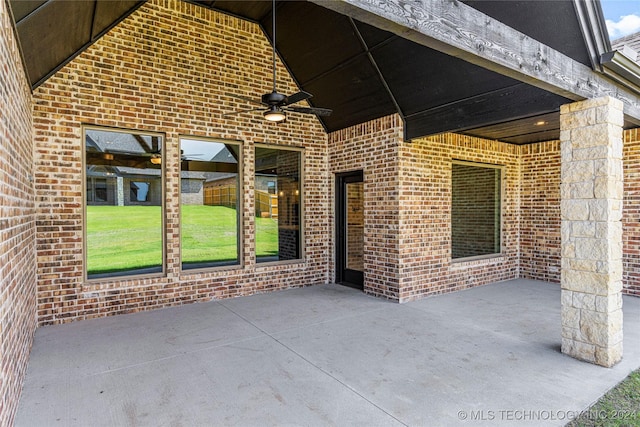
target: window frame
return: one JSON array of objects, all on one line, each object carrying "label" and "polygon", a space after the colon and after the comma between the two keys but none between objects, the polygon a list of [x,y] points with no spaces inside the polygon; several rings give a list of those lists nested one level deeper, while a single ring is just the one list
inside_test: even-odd
[{"label": "window frame", "polygon": [[491,259],[504,256],[504,211],[505,189],[505,166],[496,164],[469,161],[456,159],[451,159],[451,172],[454,164],[466,166],[470,166],[488,169],[496,169],[500,171],[500,177],[499,181],[500,185],[498,199],[500,204],[498,225],[499,237],[498,241],[499,251],[493,253],[455,258],[453,256],[453,172],[450,173],[450,190],[451,194],[450,203],[450,214],[449,218],[450,230],[450,242],[449,249],[450,259],[452,263],[459,263],[477,260]]},{"label": "window frame", "polygon": [[238,146],[238,183],[236,191],[236,199],[237,221],[236,227],[237,245],[237,263],[216,265],[193,268],[183,268],[182,225],[183,225],[182,216],[182,169],[180,164],[178,171],[180,176],[179,183],[179,199],[178,217],[179,223],[178,227],[179,231],[179,257],[180,273],[184,275],[202,273],[213,271],[241,269],[244,267],[244,235],[243,231],[244,209],[244,145],[242,141],[238,140],[226,140],[195,135],[182,134],[178,136],[178,147],[182,150],[182,140],[194,140],[212,143],[230,144]]},{"label": "window frame", "polygon": [[253,174],[251,177],[253,184],[253,190],[252,199],[255,205],[256,198],[255,189],[255,182],[256,172],[255,168],[256,160],[255,153],[257,148],[261,148],[277,150],[292,151],[299,153],[299,160],[298,164],[299,170],[299,234],[299,258],[287,260],[263,261],[259,261],[256,252],[256,241],[257,239],[255,223],[255,208],[251,215],[254,222],[254,239],[253,254],[256,268],[276,265],[297,264],[306,262],[306,245],[305,232],[306,228],[305,219],[305,180],[306,176],[305,161],[305,148],[301,147],[263,143],[255,143],[253,147]]},{"label": "window frame", "polygon": [[[158,132],[136,129],[131,129],[119,128],[89,124],[82,124],[81,129],[82,182],[82,239],[83,263],[82,267],[83,277],[83,282],[89,284],[95,284],[107,282],[121,282],[134,280],[142,278],[157,278],[166,277],[167,267],[167,255],[166,220],[167,216],[166,195],[166,134]],[[158,137],[161,139],[161,146],[160,151],[162,158],[160,178],[161,176],[161,243],[162,247],[161,268],[160,272],[125,274],[118,274],[110,275],[106,273],[100,277],[89,278],[88,269],[87,220],[87,183],[86,132],[90,130],[129,134],[137,134]]]}]

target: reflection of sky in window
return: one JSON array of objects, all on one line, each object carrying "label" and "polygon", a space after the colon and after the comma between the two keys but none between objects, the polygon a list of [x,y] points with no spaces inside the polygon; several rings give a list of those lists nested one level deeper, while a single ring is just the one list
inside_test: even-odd
[{"label": "reflection of sky in window", "polygon": [[137,188],[136,197],[137,201],[142,202],[147,200],[147,196],[149,189],[149,183],[143,182],[133,182],[132,185],[133,185]]},{"label": "reflection of sky in window", "polygon": [[223,150],[225,149],[225,145],[221,143],[185,139],[181,139],[181,145],[182,155],[187,158],[197,160],[206,161],[210,160]]}]

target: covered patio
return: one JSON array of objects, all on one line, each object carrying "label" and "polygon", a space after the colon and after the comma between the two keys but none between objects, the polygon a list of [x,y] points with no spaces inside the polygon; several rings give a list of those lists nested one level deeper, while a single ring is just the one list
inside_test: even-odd
[{"label": "covered patio", "polygon": [[36,335],[15,425],[20,426],[60,425],[70,426],[103,425],[420,425],[484,424],[563,425],[640,365],[640,298],[624,297],[624,359],[610,370],[574,359],[560,352],[561,287],[540,281],[516,279],[398,305],[340,285],[322,285],[39,328]]}]

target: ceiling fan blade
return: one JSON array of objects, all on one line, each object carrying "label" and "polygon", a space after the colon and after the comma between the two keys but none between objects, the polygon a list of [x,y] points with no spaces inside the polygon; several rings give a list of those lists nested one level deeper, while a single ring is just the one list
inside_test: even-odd
[{"label": "ceiling fan blade", "polygon": [[262,102],[251,98],[245,97],[241,95],[226,93],[225,95],[233,97],[252,103],[260,105],[267,105]]},{"label": "ceiling fan blade", "polygon": [[286,110],[307,114],[313,114],[317,116],[327,116],[331,115],[332,111],[331,109],[322,108],[308,107],[299,107],[291,106],[286,108]]},{"label": "ceiling fan blade", "polygon": [[222,117],[228,117],[244,113],[249,112],[257,111],[261,111],[265,109],[263,108],[251,108],[253,109],[248,109],[240,110],[229,113],[225,113]]},{"label": "ceiling fan blade", "polygon": [[292,104],[311,98],[313,95],[309,93],[302,91],[299,92],[288,96],[286,100],[282,105],[288,105]]}]

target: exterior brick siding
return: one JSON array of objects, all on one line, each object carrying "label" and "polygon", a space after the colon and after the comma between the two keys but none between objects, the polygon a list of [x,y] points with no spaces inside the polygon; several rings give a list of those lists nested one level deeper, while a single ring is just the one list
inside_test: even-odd
[{"label": "exterior brick siding", "polygon": [[[270,45],[256,24],[177,0],[155,0],[145,4],[36,90],[34,96],[35,152],[37,197],[38,281],[38,315],[40,324],[50,324],[205,300],[251,294],[264,291],[328,282],[329,244],[327,240],[329,201],[326,192],[328,181],[326,166],[327,137],[319,122],[312,116],[291,114],[285,123],[270,124],[256,114],[244,114],[223,118],[223,114],[247,107],[245,103],[225,94],[230,92],[255,98],[271,90]],[[83,219],[84,205],[81,172],[82,168],[83,124],[165,133],[166,142],[165,154],[166,186],[165,193],[166,277],[120,279],[96,283],[83,281]],[[180,163],[179,138],[182,134],[243,142],[242,266],[202,272],[181,272],[179,255]],[[305,148],[305,190],[304,194],[306,255],[304,261],[277,265],[256,265],[254,229],[254,142]],[[278,90],[292,94],[298,89],[279,63]]]},{"label": "exterior brick siding", "polygon": [[[560,239],[560,148],[559,141],[550,141],[520,147],[522,170],[521,225],[521,260],[521,277],[560,283],[561,244]],[[624,131],[623,159],[624,177],[623,224],[623,293],[640,296],[640,132],[635,129]]]},{"label": "exterior brick siding", "polygon": [[33,174],[32,166],[33,146],[32,140],[31,95],[15,38],[6,1],[0,3],[0,137],[0,344],[0,426],[12,425],[16,410],[36,326],[35,212],[33,185],[30,178]]},{"label": "exterior brick siding", "polygon": [[[400,116],[393,115],[335,132],[329,134],[329,169],[332,174],[359,170],[363,170],[364,199],[364,291],[371,294],[395,300],[399,300],[400,294],[399,268],[400,262],[399,197],[398,191],[399,179],[399,165],[398,154],[402,139],[402,128]],[[332,255],[331,278],[335,281],[335,261]],[[335,197],[335,184],[328,187],[332,201]],[[332,254],[335,252],[335,230],[333,234]],[[336,222],[331,223],[334,231]]]},{"label": "exterior brick siding", "polygon": [[[410,143],[403,143],[400,149],[399,197],[402,264],[400,274],[401,290],[400,301],[409,301],[429,295],[454,291],[518,277],[519,231],[519,175],[518,146],[454,134],[444,134],[415,140]],[[502,253],[498,256],[482,259],[451,261],[451,165],[453,160],[490,164],[502,166]]]},{"label": "exterior brick siding", "polygon": [[[449,134],[420,139],[408,143],[402,141],[402,126],[400,118],[395,115],[329,134],[329,167],[332,174],[358,170],[362,170],[364,178],[364,220],[365,224],[364,263],[364,292],[404,302],[432,294],[454,291],[492,282],[518,277],[518,231],[519,165],[516,146],[459,135]],[[455,262],[451,262],[451,160],[460,160],[503,165],[504,207],[502,232],[503,254],[489,259]],[[336,266],[332,265],[333,278]]]},{"label": "exterior brick siding", "polygon": [[551,141],[535,144],[525,145],[520,148],[521,168],[521,195],[520,214],[521,218],[520,235],[520,263],[521,267],[520,271],[521,277],[560,283],[561,243],[560,226],[561,222],[560,211],[560,141]]},{"label": "exterior brick siding", "polygon": [[[249,114],[223,118],[223,114],[246,106],[226,93],[230,92],[255,97],[270,90],[270,46],[257,25],[177,0],[153,0],[133,14],[36,90],[34,111],[38,241],[38,316],[42,324],[128,312],[194,301],[243,295],[273,289],[322,283],[335,279],[332,174],[360,169],[364,171],[365,292],[401,301],[521,276],[559,282],[559,151],[555,141],[521,147],[459,135],[449,134],[403,142],[401,118],[393,115],[326,135],[314,117],[291,115],[285,123],[271,124]],[[164,133],[166,140],[166,272],[165,277],[121,279],[96,283],[83,281],[83,184],[78,171],[82,169],[82,124]],[[243,142],[242,251],[242,267],[205,272],[181,272],[179,258],[179,138],[182,134]],[[305,261],[286,265],[255,265],[253,149],[255,142],[305,148],[304,185]],[[484,259],[451,261],[451,161],[459,160],[502,165],[502,254]],[[293,82],[279,63],[280,91],[290,93],[297,90]],[[626,289],[632,289],[631,275],[639,269],[628,251]],[[627,224],[632,239],[632,223]]]},{"label": "exterior brick siding", "polygon": [[633,295],[640,296],[640,133],[638,129],[624,131],[623,159],[624,187],[623,216],[622,220],[623,226],[623,292]]}]

